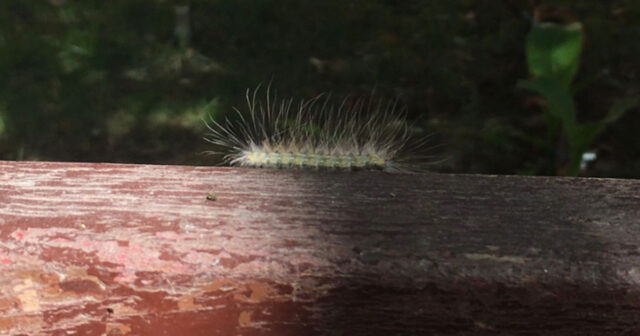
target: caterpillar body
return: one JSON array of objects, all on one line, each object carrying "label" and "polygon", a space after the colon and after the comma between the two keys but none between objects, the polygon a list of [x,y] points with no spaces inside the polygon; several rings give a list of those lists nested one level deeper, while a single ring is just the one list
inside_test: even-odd
[{"label": "caterpillar body", "polygon": [[211,118],[209,123],[205,123],[208,130],[205,140],[213,144],[215,149],[206,153],[220,156],[222,162],[232,165],[261,168],[295,168],[358,169],[372,169],[390,171],[424,171],[426,162],[432,161],[429,155],[419,154],[425,149],[426,137],[416,137],[406,121],[406,109],[400,108],[398,101],[385,101],[371,96],[367,98],[343,100],[341,104],[332,104],[330,95],[319,95],[309,100],[280,99],[267,88],[266,99],[258,99],[259,87],[252,91],[247,89],[246,96],[248,111],[244,113],[234,107],[235,118],[226,118],[221,123]]}]

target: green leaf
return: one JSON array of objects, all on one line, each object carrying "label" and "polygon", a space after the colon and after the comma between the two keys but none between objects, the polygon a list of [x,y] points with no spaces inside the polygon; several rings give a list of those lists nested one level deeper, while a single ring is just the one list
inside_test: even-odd
[{"label": "green leaf", "polygon": [[587,150],[597,135],[598,135],[605,129],[606,125],[615,121],[621,117],[627,111],[638,105],[640,99],[637,97],[632,99],[627,100],[616,103],[610,110],[607,116],[598,122],[582,124],[578,124],[567,130],[568,140],[569,144],[570,160],[567,172],[569,175],[576,176],[579,172],[583,153]]},{"label": "green leaf", "polygon": [[597,135],[601,133],[604,130],[605,124],[601,122],[597,122],[593,123],[589,123],[576,125],[572,129],[567,129],[567,133],[569,148],[569,155],[570,159],[567,174],[571,176],[577,176],[580,171],[580,161],[581,163],[583,153],[587,150]]},{"label": "green leaf", "polygon": [[605,128],[608,124],[613,122],[620,118],[627,111],[638,105],[640,98],[636,98],[630,99],[616,103],[610,110],[607,117],[598,122],[581,124],[577,124],[573,127],[567,129],[568,140],[569,144],[570,160],[568,174],[576,176],[579,173],[582,154],[586,151],[593,141]]},{"label": "green leaf", "polygon": [[561,120],[565,128],[570,128],[576,123],[575,111],[575,107],[571,96],[567,89],[562,86],[554,79],[545,77],[539,77],[534,79],[525,81],[519,81],[517,85],[519,88],[523,88],[531,90],[541,95],[547,102],[548,111],[552,116]]},{"label": "green leaf", "polygon": [[531,74],[535,77],[548,77],[556,79],[566,88],[570,86],[579,67],[580,55],[582,47],[582,25],[577,22],[567,25],[561,25],[553,23],[542,23],[534,25],[527,37],[526,46],[526,55],[528,67]]}]

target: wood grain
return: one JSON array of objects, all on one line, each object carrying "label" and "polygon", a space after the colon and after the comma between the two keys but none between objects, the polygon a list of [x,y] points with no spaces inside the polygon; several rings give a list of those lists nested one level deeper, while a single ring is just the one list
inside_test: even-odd
[{"label": "wood grain", "polygon": [[[307,335],[518,335],[640,335],[640,181],[630,180],[426,174],[401,174],[299,170],[268,170],[203,167],[0,161],[0,334],[23,335]],[[206,199],[211,192],[217,200]]]}]

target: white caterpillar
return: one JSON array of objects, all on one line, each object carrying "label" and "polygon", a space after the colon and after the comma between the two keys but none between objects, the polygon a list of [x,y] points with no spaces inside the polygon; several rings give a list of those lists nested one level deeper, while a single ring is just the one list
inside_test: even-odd
[{"label": "white caterpillar", "polygon": [[329,96],[321,95],[307,101],[303,100],[294,105],[293,99],[279,99],[267,89],[265,102],[257,100],[259,87],[252,92],[247,89],[246,96],[249,111],[245,114],[234,108],[237,115],[235,119],[226,118],[221,124],[212,118],[210,123],[205,123],[209,131],[205,139],[217,147],[207,154],[220,155],[223,162],[231,165],[272,168],[322,168],[345,169],[378,169],[388,171],[423,171],[425,163],[431,161],[429,156],[419,154],[426,141],[426,137],[414,137],[406,121],[406,110],[398,108],[398,102],[385,102],[372,96],[366,99],[345,100],[339,105],[332,105]]}]

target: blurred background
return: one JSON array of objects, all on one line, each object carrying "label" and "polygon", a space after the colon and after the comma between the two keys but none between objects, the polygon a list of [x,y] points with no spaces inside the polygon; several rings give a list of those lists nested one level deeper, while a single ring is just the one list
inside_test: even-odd
[{"label": "blurred background", "polygon": [[208,149],[203,120],[211,116],[219,121],[236,106],[243,110],[245,90],[270,81],[279,95],[307,99],[326,91],[337,97],[366,94],[375,89],[378,95],[399,99],[407,108],[415,125],[433,136],[441,162],[434,164],[433,171],[464,173],[597,176],[640,178],[640,0],[585,1],[405,0],[217,0],[205,1],[133,0],[127,1],[5,0],[0,3],[0,160],[86,161],[202,165],[218,164],[200,153]]}]

